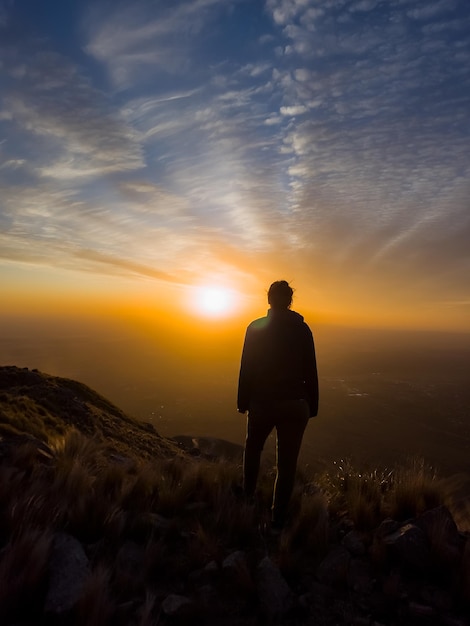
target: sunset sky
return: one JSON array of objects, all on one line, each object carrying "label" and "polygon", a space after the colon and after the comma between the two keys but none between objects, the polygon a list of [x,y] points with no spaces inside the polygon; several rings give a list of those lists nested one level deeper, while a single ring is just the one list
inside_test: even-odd
[{"label": "sunset sky", "polygon": [[229,288],[236,311],[247,323],[252,313],[265,311],[265,290],[273,280],[286,279],[296,288],[296,307],[319,321],[346,324],[470,330],[470,5],[468,0],[160,0],[150,1],[0,0],[0,313],[39,312],[106,308],[165,308],[181,315],[204,314],[204,307],[193,306],[201,286]]}]

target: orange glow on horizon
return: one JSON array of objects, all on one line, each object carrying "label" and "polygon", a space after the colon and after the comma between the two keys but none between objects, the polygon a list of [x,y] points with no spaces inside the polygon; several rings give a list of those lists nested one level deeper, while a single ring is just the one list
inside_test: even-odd
[{"label": "orange glow on horizon", "polygon": [[[97,274],[49,269],[26,268],[21,271],[12,269],[0,288],[1,315],[30,319],[33,325],[36,318],[100,319],[150,328],[155,325],[182,329],[186,337],[194,332],[222,332],[226,329],[243,331],[251,320],[265,315],[268,305],[266,295],[269,282],[264,276],[251,274],[244,279],[241,274],[227,275],[218,274],[202,276],[192,284],[162,281],[134,276],[105,276]],[[332,280],[325,286],[320,279],[314,281],[300,272],[290,281],[295,290],[293,309],[301,313],[312,327],[321,324],[367,328],[394,328],[470,332],[468,305],[464,302],[436,302],[415,298],[412,292],[406,292],[406,298],[392,300],[388,294],[380,292],[375,285],[368,293],[351,290]],[[284,273],[272,270],[270,278],[277,279]]]}]

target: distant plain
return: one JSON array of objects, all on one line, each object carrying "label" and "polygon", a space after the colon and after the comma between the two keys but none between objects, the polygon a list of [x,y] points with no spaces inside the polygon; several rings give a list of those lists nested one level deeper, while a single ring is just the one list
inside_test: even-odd
[{"label": "distant plain", "polygon": [[[413,456],[422,458],[445,476],[468,473],[470,452],[470,336],[463,334],[312,327],[316,340],[321,395],[319,416],[310,421],[304,441],[300,463],[315,470],[349,459],[355,466],[365,468],[390,467]],[[47,373],[75,379],[85,383],[135,417],[152,422],[160,434],[167,436],[183,435],[216,437],[243,444],[246,418],[236,412],[236,386],[244,328],[236,335],[205,336],[179,341],[167,333],[147,335],[143,332],[67,322],[61,323],[39,322],[34,328],[17,320],[9,320],[0,330],[0,364],[36,368]],[[274,452],[274,436],[267,444],[268,455]]]}]

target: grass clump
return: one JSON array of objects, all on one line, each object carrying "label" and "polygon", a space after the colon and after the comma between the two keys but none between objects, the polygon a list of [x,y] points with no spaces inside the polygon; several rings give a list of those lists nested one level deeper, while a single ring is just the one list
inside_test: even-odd
[{"label": "grass clump", "polygon": [[421,459],[412,458],[405,463],[392,469],[387,468],[362,471],[357,470],[348,459],[335,464],[335,472],[325,473],[319,480],[328,496],[331,514],[336,515],[346,512],[358,530],[372,530],[385,518],[389,517],[401,521],[418,516],[424,511],[446,503],[445,490],[435,470]]},{"label": "grass clump", "polygon": [[181,456],[151,460],[115,455],[105,445],[72,429],[50,443],[50,456],[38,455],[37,448],[29,442],[19,446],[0,465],[0,604],[3,620],[24,620],[24,596],[32,594],[31,610],[39,610],[44,589],[51,538],[57,531],[65,531],[80,540],[89,557],[91,574],[79,598],[73,624],[157,624],[162,600],[176,589],[192,594],[195,573],[214,562],[219,572],[226,556],[240,549],[247,555],[246,567],[238,576],[237,589],[252,598],[254,593],[255,566],[266,553],[272,556],[290,582],[299,581],[305,572],[312,572],[328,551],[332,539],[331,527],[347,513],[357,530],[373,530],[386,517],[404,520],[444,502],[442,487],[434,472],[421,461],[413,461],[407,466],[391,470],[359,472],[349,463],[335,464],[334,471],[308,477],[299,474],[291,502],[290,521],[278,540],[274,542],[269,532],[270,509],[275,471],[268,471],[261,477],[257,505],[247,502],[241,492],[241,467],[233,463]]},{"label": "grass clump", "polygon": [[446,496],[441,482],[435,469],[425,463],[423,459],[410,459],[407,464],[398,468],[393,475],[393,486],[387,499],[385,511],[394,519],[403,520],[417,516],[425,511],[446,503]]}]

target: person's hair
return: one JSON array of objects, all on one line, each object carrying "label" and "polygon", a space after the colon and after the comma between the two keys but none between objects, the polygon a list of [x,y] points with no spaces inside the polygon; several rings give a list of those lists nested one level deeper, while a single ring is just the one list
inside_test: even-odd
[{"label": "person's hair", "polygon": [[292,305],[293,290],[286,280],[274,281],[269,288],[268,293],[268,302],[273,310],[287,309]]}]

